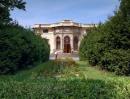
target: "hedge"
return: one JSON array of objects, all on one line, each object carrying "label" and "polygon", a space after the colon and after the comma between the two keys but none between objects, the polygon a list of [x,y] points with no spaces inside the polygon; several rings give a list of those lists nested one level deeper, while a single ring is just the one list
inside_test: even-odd
[{"label": "hedge", "polygon": [[0,74],[14,73],[18,70],[26,68],[33,66],[34,66],[35,63],[43,62],[48,60],[49,58],[49,54],[50,50],[49,45],[48,46],[47,40],[43,39],[39,36],[36,36],[32,31],[28,29],[24,29],[23,27],[19,26],[11,26],[9,25],[0,29]]}]

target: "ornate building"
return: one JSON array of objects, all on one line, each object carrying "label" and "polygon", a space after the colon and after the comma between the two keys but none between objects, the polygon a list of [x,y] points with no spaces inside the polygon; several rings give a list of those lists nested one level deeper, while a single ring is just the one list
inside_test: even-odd
[{"label": "ornate building", "polygon": [[41,36],[42,38],[46,38],[47,39],[50,46],[50,48],[51,52],[49,53],[52,53],[56,51],[60,51],[64,53],[68,53],[77,52],[79,48],[80,43],[84,35],[87,35],[87,32],[92,28],[96,26],[93,24],[82,24],[74,22],[70,20],[64,20],[62,21],[57,23],[51,24],[35,24],[33,27],[34,30],[36,34],[42,35]]}]

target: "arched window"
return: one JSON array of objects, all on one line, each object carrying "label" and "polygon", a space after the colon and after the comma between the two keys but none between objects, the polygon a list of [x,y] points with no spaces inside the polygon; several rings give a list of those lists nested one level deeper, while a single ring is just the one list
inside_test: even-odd
[{"label": "arched window", "polygon": [[74,50],[78,50],[78,37],[76,35],[73,40],[73,42]]},{"label": "arched window", "polygon": [[70,44],[70,40],[69,36],[66,36],[64,39],[64,44]]},{"label": "arched window", "polygon": [[60,48],[61,43],[60,45],[61,42],[60,41],[60,37],[58,37],[60,36],[56,37],[56,49],[59,50]]}]

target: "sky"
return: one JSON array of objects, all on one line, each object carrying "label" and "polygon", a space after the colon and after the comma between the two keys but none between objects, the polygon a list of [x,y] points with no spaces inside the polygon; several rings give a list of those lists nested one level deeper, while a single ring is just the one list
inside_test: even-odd
[{"label": "sky", "polygon": [[15,9],[15,10],[11,12],[11,16],[13,19],[18,21],[20,25],[28,27],[32,26],[35,24],[41,24],[54,23],[67,19],[74,20],[72,21],[86,24],[97,24],[100,22],[105,22],[108,18],[109,17],[113,15],[114,11],[118,9],[119,5],[119,0],[26,0],[26,11]]}]

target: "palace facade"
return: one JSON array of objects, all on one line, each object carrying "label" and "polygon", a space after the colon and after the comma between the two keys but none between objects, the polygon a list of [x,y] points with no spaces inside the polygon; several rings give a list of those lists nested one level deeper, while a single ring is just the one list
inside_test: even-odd
[{"label": "palace facade", "polygon": [[60,51],[64,53],[67,53],[78,52],[79,46],[82,39],[84,35],[87,35],[87,32],[94,27],[95,27],[95,24],[83,24],[74,22],[71,20],[64,20],[62,21],[57,23],[51,24],[35,24],[33,27],[35,33],[39,35],[41,35],[41,37],[47,39],[50,46],[50,53],[54,53],[56,51]]}]

